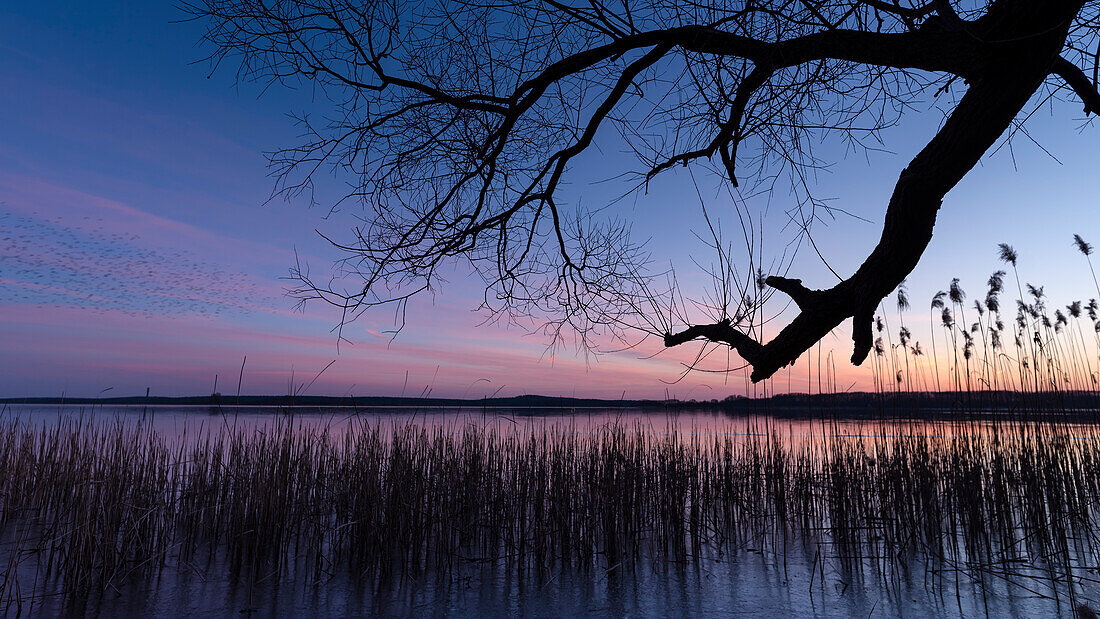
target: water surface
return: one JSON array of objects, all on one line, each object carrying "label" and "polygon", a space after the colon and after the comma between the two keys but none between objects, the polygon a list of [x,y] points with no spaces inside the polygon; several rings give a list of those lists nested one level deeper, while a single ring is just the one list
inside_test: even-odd
[{"label": "water surface", "polygon": [[[273,572],[245,572],[228,576],[218,555],[178,564],[153,576],[113,584],[101,595],[75,605],[56,594],[23,601],[7,610],[32,610],[34,614],[71,613],[97,615],[285,616],[366,614],[484,616],[659,615],[793,617],[873,616],[890,617],[959,616],[1023,617],[1072,615],[1071,603],[1056,582],[1044,580],[1042,565],[1019,565],[1012,572],[990,569],[974,571],[921,558],[842,557],[828,539],[773,531],[723,551],[701,551],[683,561],[624,566],[608,559],[585,570],[518,571],[506,561],[484,565],[473,564],[446,575],[420,575],[377,582],[338,570],[319,580],[295,563]],[[618,426],[687,443],[709,444],[716,439],[736,442],[769,439],[793,449],[823,450],[836,441],[865,442],[872,447],[914,435],[948,438],[979,433],[1010,438],[1031,429],[1005,421],[896,420],[811,417],[733,416],[705,409],[669,412],[626,408],[561,409],[395,408],[353,409],[176,406],[60,405],[6,405],[0,419],[45,428],[78,424],[152,429],[170,445],[186,445],[227,432],[264,433],[289,425],[301,432],[325,432],[337,437],[361,427],[398,428],[412,426],[457,432],[472,425],[504,435],[560,432],[591,436]],[[1100,599],[1098,570],[1083,566],[1073,603]],[[19,586],[39,591],[44,570],[31,556],[18,572]],[[1091,425],[1059,425],[1061,436],[1093,441],[1097,436]]]}]

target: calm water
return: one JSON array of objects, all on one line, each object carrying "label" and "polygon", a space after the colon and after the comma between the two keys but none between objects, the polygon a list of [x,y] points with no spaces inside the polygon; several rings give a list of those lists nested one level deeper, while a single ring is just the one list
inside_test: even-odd
[{"label": "calm water", "polygon": [[[583,573],[569,572],[517,574],[500,566],[472,567],[456,575],[403,581],[380,587],[367,585],[347,573],[317,583],[295,577],[293,566],[281,574],[244,574],[231,582],[216,562],[181,565],[152,579],[119,584],[81,610],[67,607],[58,599],[39,600],[31,611],[35,615],[70,613],[104,616],[294,616],[401,615],[434,616],[596,616],[901,617],[952,616],[1028,617],[1073,616],[1072,609],[1039,579],[990,575],[978,582],[945,568],[891,561],[888,567],[869,560],[857,571],[824,557],[831,551],[814,540],[779,535],[726,554],[701,557],[687,564],[661,563],[628,571],[611,564]],[[903,425],[864,420],[779,419],[767,417],[732,417],[706,410],[682,411],[673,414],[632,409],[527,409],[505,410],[417,409],[287,409],[182,407],[17,405],[4,408],[1,420],[15,419],[35,427],[77,422],[100,424],[148,424],[168,441],[177,443],[229,429],[262,432],[271,425],[288,423],[338,434],[361,424],[387,426],[409,424],[461,428],[470,423],[493,427],[500,432],[531,432],[554,426],[581,433],[598,431],[610,424],[623,424],[655,433],[675,432],[682,440],[718,436],[741,438],[775,435],[793,445],[813,444],[824,436],[870,438],[908,431],[947,436],[960,432],[986,431],[990,424],[919,422]],[[1086,582],[1079,588],[1085,600],[1100,600],[1100,587]],[[20,579],[35,578],[33,570],[22,569]]]},{"label": "calm water", "polygon": [[[657,435],[677,434],[682,440],[717,437],[743,438],[776,436],[790,444],[811,446],[825,437],[855,439],[914,434],[945,437],[991,431],[999,422],[943,419],[886,420],[829,415],[788,417],[765,415],[734,415],[704,408],[671,411],[631,408],[556,408],[398,407],[348,408],[229,406],[214,408],[207,406],[77,405],[14,405],[0,405],[0,421],[15,419],[37,427],[76,422],[149,426],[171,443],[236,429],[261,432],[266,428],[289,423],[304,430],[326,429],[334,435],[365,425],[386,428],[411,424],[432,428],[460,429],[470,424],[505,432],[531,432],[551,428],[588,435],[616,425]],[[1059,424],[1068,429],[1081,428],[1081,439],[1094,439],[1088,424]]]},{"label": "calm water", "polygon": [[[1073,616],[1066,602],[1043,598],[1051,591],[1023,589],[997,577],[974,583],[962,576],[956,588],[953,572],[933,573],[916,568],[908,575],[872,573],[852,574],[829,568],[810,570],[815,557],[815,546],[789,545],[781,555],[770,549],[749,548],[733,556],[703,560],[689,565],[659,565],[627,573],[614,569],[578,574],[503,576],[489,569],[472,571],[457,579],[404,582],[380,592],[343,577],[316,583],[295,581],[291,576],[275,580],[264,574],[250,582],[247,576],[233,582],[205,574],[201,568],[152,582],[131,584],[91,601],[83,611],[88,616],[300,617],[309,616],[512,616],[545,617],[607,616],[716,617],[1040,617]],[[47,616],[74,612],[72,608],[48,602],[34,612]]]}]

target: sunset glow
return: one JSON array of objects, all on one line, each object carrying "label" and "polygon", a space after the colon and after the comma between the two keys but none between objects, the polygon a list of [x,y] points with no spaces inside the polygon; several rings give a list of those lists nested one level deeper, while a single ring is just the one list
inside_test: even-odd
[{"label": "sunset glow", "polygon": [[[316,302],[297,308],[285,277],[297,258],[322,274],[338,256],[314,230],[340,240],[354,221],[353,207],[329,215],[327,208],[272,200],[263,154],[292,140],[296,129],[283,114],[316,107],[307,91],[273,91],[260,98],[257,85],[232,86],[231,78],[192,64],[198,25],[177,22],[169,4],[112,9],[32,4],[9,8],[0,29],[0,104],[10,122],[0,142],[0,397],[114,394],[208,394],[217,374],[221,391],[234,390],[245,358],[241,389],[248,393],[284,393],[314,378],[331,360],[336,362],[310,387],[313,394],[481,396],[531,393],[604,397],[697,399],[817,389],[818,351],[762,386],[748,386],[738,356],[714,349],[696,371],[683,375],[699,347],[663,351],[655,337],[617,353],[589,354],[570,344],[556,346],[534,326],[482,324],[480,283],[459,264],[437,295],[416,298],[397,337],[394,316],[385,309],[366,314],[342,330],[349,342],[337,343],[338,311]],[[882,307],[894,344],[902,320],[931,360],[930,329],[944,342],[942,328],[929,326],[928,300],[957,276],[970,295],[965,308],[982,296],[989,273],[1006,267],[996,259],[996,243],[1006,242],[1018,248],[1022,281],[1044,286],[1051,309],[1097,296],[1087,264],[1070,242],[1074,233],[1100,243],[1096,198],[1100,193],[1100,152],[1091,133],[1076,131],[1081,108],[1052,102],[1057,114],[1031,120],[1030,133],[1043,147],[1022,139],[986,158],[945,201],[931,246],[907,284],[912,307],[900,317],[890,298]],[[851,214],[814,227],[814,240],[829,269],[814,251],[801,247],[793,267],[809,286],[828,286],[857,266],[877,236],[887,197],[901,167],[937,126],[940,112],[930,108],[890,130],[890,153],[845,157],[838,143],[839,165],[820,174],[816,191]],[[708,285],[691,259],[706,252],[691,232],[701,220],[700,195],[713,213],[729,206],[730,198],[683,172],[657,180],[647,193],[617,207],[658,260],[674,260],[681,281]],[[845,325],[824,341],[822,359],[832,358],[839,390],[874,390],[874,360],[850,366],[850,336]],[[771,209],[764,227],[775,232],[765,250],[779,256],[789,238],[783,195],[733,198]],[[609,135],[603,154],[587,156],[580,177],[607,178],[629,164]],[[597,207],[622,193],[614,184],[569,186],[569,199]],[[955,360],[941,342],[936,351],[943,375]],[[1014,282],[1002,299],[1009,321],[1017,295]],[[1090,333],[1081,345],[1096,347]]]}]

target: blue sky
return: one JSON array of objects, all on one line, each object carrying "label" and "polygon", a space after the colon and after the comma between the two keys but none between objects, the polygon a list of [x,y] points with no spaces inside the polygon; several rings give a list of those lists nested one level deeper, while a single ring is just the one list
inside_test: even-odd
[{"label": "blue sky", "polygon": [[[321,271],[335,258],[313,229],[338,236],[350,226],[345,215],[324,219],[326,211],[273,200],[263,153],[294,142],[296,130],[286,113],[325,109],[309,92],[235,85],[228,70],[209,76],[196,44],[200,29],[167,3],[50,3],[9,6],[0,29],[0,258],[0,396],[112,393],[207,393],[219,375],[219,391],[232,391],[245,356],[244,392],[283,393],[309,381],[330,361],[337,360],[314,384],[310,393],[469,396],[530,393],[616,397],[721,397],[746,391],[743,376],[694,373],[675,383],[689,350],[647,358],[657,345],[591,358],[568,349],[547,353],[545,338],[497,325],[479,326],[477,283],[457,271],[440,295],[415,302],[406,331],[391,342],[392,315],[368,314],[348,330],[355,345],[336,348],[335,314],[320,305],[296,309],[283,279],[297,254]],[[1100,154],[1095,127],[1082,129],[1080,105],[1055,103],[1033,115],[1024,134],[983,161],[945,200],[931,247],[909,281],[913,324],[927,325],[927,299],[956,276],[977,299],[990,272],[997,270],[996,243],[1008,242],[1019,250],[1021,278],[1044,286],[1055,305],[1096,295],[1087,265],[1069,242],[1074,232],[1100,244]],[[942,113],[928,105],[885,134],[885,152],[848,154],[828,143],[837,165],[817,177],[817,193],[867,221],[844,217],[815,231],[815,241],[835,270],[847,276],[878,240],[885,204],[898,173],[935,130]],[[673,258],[686,281],[693,281],[688,257],[701,251],[690,230],[701,220],[690,175],[676,171],[658,179],[648,194],[616,207],[659,257]],[[612,141],[585,157],[568,197],[598,206],[619,193],[615,184],[588,184],[625,164]],[[768,247],[779,248],[791,233],[782,231],[787,196],[747,202],[758,214],[767,211]],[[812,252],[801,252],[791,273],[820,288],[836,282]],[[713,179],[700,182],[711,213],[728,213],[730,202]],[[869,369],[843,367],[844,383],[870,387]],[[824,343],[848,356],[848,325]]]}]

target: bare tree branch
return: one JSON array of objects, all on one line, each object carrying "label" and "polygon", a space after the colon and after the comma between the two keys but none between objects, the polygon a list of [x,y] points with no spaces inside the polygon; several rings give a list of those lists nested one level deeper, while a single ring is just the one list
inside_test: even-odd
[{"label": "bare tree branch", "polygon": [[[315,180],[329,172],[352,189],[329,206],[358,205],[365,211],[350,240],[332,242],[344,254],[330,283],[322,285],[297,266],[298,296],[335,304],[349,321],[372,307],[394,303],[401,311],[414,295],[436,290],[444,265],[461,261],[485,280],[485,311],[501,320],[532,319],[557,341],[571,332],[584,347],[603,336],[653,335],[671,347],[695,340],[730,345],[753,367],[752,378],[760,381],[791,362],[849,317],[853,319],[853,363],[861,363],[871,348],[874,308],[913,270],[929,242],[942,199],[1012,123],[1047,77],[1057,74],[1083,100],[1087,114],[1100,111],[1095,75],[1100,15],[1082,0],[992,0],[971,4],[937,0],[772,0],[739,4],[642,0],[615,6],[559,0],[298,1],[198,0],[185,9],[205,23],[211,68],[236,60],[238,79],[318,89],[332,109],[322,120],[303,115],[304,140],[271,155],[279,196],[314,195]],[[790,255],[769,264],[761,254],[751,214],[737,211],[748,264],[738,265],[716,222],[703,210],[718,265],[703,268],[716,282],[711,293],[686,298],[672,269],[658,268],[646,245],[632,240],[629,222],[568,203],[561,192],[575,163],[613,127],[640,161],[636,190],[666,170],[720,158],[719,173],[736,186],[747,180],[755,191],[771,191],[782,176],[792,184],[791,222],[815,251],[809,227],[831,208],[813,196],[813,173],[826,164],[813,149],[821,137],[837,134],[856,147],[872,147],[924,95],[937,96],[959,81],[969,86],[940,129],[901,173],[888,203],[880,241],[856,272],[831,288],[817,290],[786,276]],[[768,342],[762,343],[763,308],[774,290],[788,296],[800,313]],[[1093,80],[1065,57],[1094,63]]]},{"label": "bare tree branch", "polygon": [[1100,92],[1095,81],[1090,81],[1083,71],[1075,65],[1059,56],[1055,61],[1052,72],[1062,78],[1065,82],[1078,96],[1084,104],[1084,114],[1100,113]]}]

